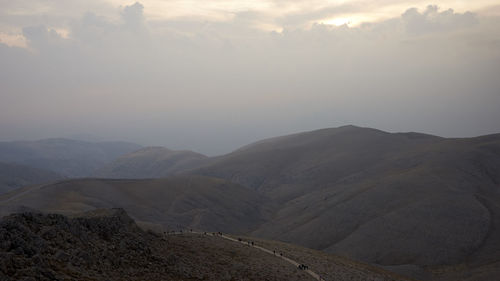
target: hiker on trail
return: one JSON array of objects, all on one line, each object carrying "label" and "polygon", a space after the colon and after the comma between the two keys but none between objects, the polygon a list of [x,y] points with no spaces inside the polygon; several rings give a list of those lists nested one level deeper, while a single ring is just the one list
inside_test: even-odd
[{"label": "hiker on trail", "polygon": [[254,242],[252,240],[251,245],[254,246]]},{"label": "hiker on trail", "polygon": [[273,249],[273,254],[276,255],[276,251],[274,250]]}]

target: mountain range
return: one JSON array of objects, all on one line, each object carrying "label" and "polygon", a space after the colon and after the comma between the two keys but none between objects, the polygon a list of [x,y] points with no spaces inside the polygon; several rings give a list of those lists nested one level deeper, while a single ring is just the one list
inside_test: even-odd
[{"label": "mountain range", "polygon": [[54,138],[35,141],[22,141],[0,142],[0,162],[23,165],[35,168],[47,170],[51,171],[65,177],[87,177],[94,174],[97,169],[112,161],[121,155],[135,151],[142,147],[136,144],[124,142],[90,142],[59,138]]},{"label": "mountain range", "polygon": [[[21,188],[0,197],[0,212],[4,214],[26,207],[55,212],[70,213],[106,207],[122,207],[136,220],[153,228],[194,228],[246,234],[269,239],[284,241],[378,265],[416,277],[457,280],[471,278],[475,280],[492,280],[499,276],[500,253],[500,134],[469,138],[445,138],[419,133],[390,133],[374,129],[350,126],[301,133],[269,139],[245,146],[228,154],[210,158],[190,152],[173,152],[160,148],[148,148],[127,154],[105,165],[94,174],[104,178],[139,178],[135,179],[93,179],[65,180],[57,183]],[[145,179],[168,176],[166,179]]]},{"label": "mountain range", "polygon": [[13,190],[20,187],[30,185],[49,182],[63,178],[62,176],[54,172],[46,170],[18,164],[8,163],[4,163],[0,162],[0,194]]},{"label": "mountain range", "polygon": [[119,157],[110,163],[97,170],[94,175],[98,177],[109,178],[160,178],[170,176],[193,168],[209,158],[204,155],[190,151],[176,151],[161,147],[146,147]]}]

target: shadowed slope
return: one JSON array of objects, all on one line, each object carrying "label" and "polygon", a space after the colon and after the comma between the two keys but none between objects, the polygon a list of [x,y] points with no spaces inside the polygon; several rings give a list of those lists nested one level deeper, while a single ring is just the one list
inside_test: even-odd
[{"label": "shadowed slope", "polygon": [[[310,275],[285,261],[281,258],[252,247],[211,235],[195,234],[171,235],[164,236],[140,229],[128,215],[121,209],[106,210],[100,209],[89,213],[77,214],[69,218],[61,215],[28,213],[10,215],[0,220],[0,280],[21,280],[33,278],[40,280],[215,280],[272,280],[277,281],[314,280]],[[392,281],[407,279],[384,270],[345,259],[291,245],[269,241],[259,242],[259,244],[282,250],[287,256],[300,258],[303,263],[322,269],[323,280],[379,281],[383,280]]]},{"label": "shadowed slope", "polygon": [[122,156],[97,171],[96,176],[107,178],[159,178],[168,176],[197,166],[208,157],[191,151],[175,151],[160,147],[148,147]]},{"label": "shadowed slope", "polygon": [[95,170],[110,162],[119,156],[139,149],[140,145],[123,142],[100,142],[96,143],[56,138],[58,139],[48,139],[36,141],[24,141],[0,142],[0,161],[20,164],[53,171],[65,177],[85,177],[93,174]]},{"label": "shadowed slope", "polygon": [[56,180],[56,179],[60,179],[63,177],[56,173],[49,171],[45,170],[17,164],[8,163],[4,163],[0,162],[0,194],[5,193],[9,191],[23,186],[43,183]]},{"label": "shadowed slope", "polygon": [[139,222],[163,226],[168,229],[189,228],[208,230],[228,231],[234,233],[248,232],[264,222],[266,215],[269,211],[266,210],[267,202],[262,196],[244,187],[219,179],[193,176],[195,177],[177,177],[166,179],[144,180],[109,180],[89,179],[64,181],[49,185],[24,188],[0,197],[0,214],[6,214],[22,206],[45,211],[69,214],[99,208],[106,208],[119,207],[123,208],[135,219]]},{"label": "shadowed slope", "polygon": [[193,173],[224,178],[254,189],[280,201],[284,202],[315,190],[331,186],[347,178],[362,175],[368,169],[377,165],[382,161],[390,162],[391,168],[412,165],[412,163],[392,163],[392,158],[416,147],[441,141],[438,137],[420,134],[392,134],[373,129],[368,129],[351,126],[339,127],[341,128],[326,129],[269,139],[249,145],[227,155],[214,159],[210,164],[193,171]]},{"label": "shadowed slope", "polygon": [[291,242],[317,249],[339,254],[405,271],[422,268],[434,273],[442,270],[443,265],[465,268],[482,276],[491,276],[490,265],[500,263],[500,134],[464,139],[448,139],[415,133],[403,133],[393,134],[371,129],[347,126],[342,128],[320,130],[265,140],[220,157],[210,159],[200,168],[189,171],[189,173],[222,178],[218,180],[202,177],[181,177],[164,180],[134,181],[93,180],[71,181],[55,185],[20,190],[0,197],[0,205],[5,213],[21,205],[55,211],[85,210],[97,207],[122,206],[141,222],[157,223],[171,228],[180,225],[187,227],[249,233],[255,236]]},{"label": "shadowed slope", "polygon": [[500,209],[496,202],[500,202],[500,135],[494,135],[464,139],[448,139],[414,133],[403,133],[393,134],[371,129],[348,126],[340,128],[319,130],[261,141],[216,159],[212,163],[191,172],[200,174],[225,178],[252,188],[280,202],[280,208],[270,221],[261,226],[253,235],[297,243],[305,246],[345,255],[370,262],[388,265],[414,264],[423,265],[454,264],[468,262],[483,264],[500,260],[500,242],[499,221]]}]

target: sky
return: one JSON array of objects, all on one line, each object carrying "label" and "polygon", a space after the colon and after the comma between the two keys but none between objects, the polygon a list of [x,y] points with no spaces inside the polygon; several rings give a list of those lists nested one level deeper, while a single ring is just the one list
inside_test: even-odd
[{"label": "sky", "polygon": [[500,132],[500,0],[457,1],[347,0],[323,1],[316,0],[216,1],[144,0],[139,2],[111,0],[0,0],[0,141],[38,139],[52,137],[75,137],[93,140],[125,140],[147,145],[161,145],[173,149],[188,149],[211,155],[227,153],[241,146],[267,137],[350,124],[393,132],[417,131],[448,137],[467,137]]}]

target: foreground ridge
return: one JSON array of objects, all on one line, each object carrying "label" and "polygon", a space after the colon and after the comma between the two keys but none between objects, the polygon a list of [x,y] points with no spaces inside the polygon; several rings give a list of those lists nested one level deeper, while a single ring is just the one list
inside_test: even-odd
[{"label": "foreground ridge", "polygon": [[[377,267],[349,260],[344,258],[322,253],[324,256],[314,257],[320,261],[326,256],[335,261],[327,266],[337,272],[331,276],[327,273],[323,273],[319,274],[318,271],[309,269],[306,260],[308,259],[304,256],[301,263],[299,260],[300,252],[291,254],[289,250],[281,247],[289,244],[280,242],[263,240],[258,238],[250,237],[240,237],[229,234],[225,234],[221,232],[203,232],[190,229],[186,230],[164,232],[165,237],[173,236],[186,237],[203,237],[218,238],[221,240],[228,240],[232,242],[232,245],[243,245],[249,249],[254,249],[272,256],[276,259],[285,261],[288,265],[292,265],[292,269],[299,273],[303,272],[308,274],[308,277],[318,281],[337,280],[395,280],[416,281],[416,279],[409,278]],[[348,267],[353,267],[355,274],[353,275],[345,274],[346,267],[339,271],[338,264]],[[310,251],[316,251],[309,249],[304,249]]]},{"label": "foreground ridge", "polygon": [[[215,233],[210,233],[214,236],[220,237],[224,239],[242,244],[251,247],[280,258],[300,269],[303,270],[310,275],[315,279],[319,281],[323,281],[326,279],[321,278],[319,274],[307,268],[303,269],[302,268],[304,265],[283,255],[283,253],[276,254],[278,253],[276,251],[272,251],[266,248],[256,245],[251,241],[245,241],[240,238],[236,239],[219,232]],[[178,235],[185,234],[185,232],[168,232],[167,235]],[[208,232],[202,232],[190,231],[187,233],[208,235]]]},{"label": "foreground ridge", "polygon": [[259,245],[220,233],[209,235],[165,235],[141,229],[123,209],[100,209],[68,217],[63,215],[28,212],[10,215],[0,220],[0,280],[168,280],[270,280],[277,281],[320,280],[407,280],[403,278],[389,277],[359,268],[341,268],[334,264],[330,265],[343,272],[341,278],[321,276],[315,272],[307,270],[307,266],[281,253],[270,251],[271,247]]}]

